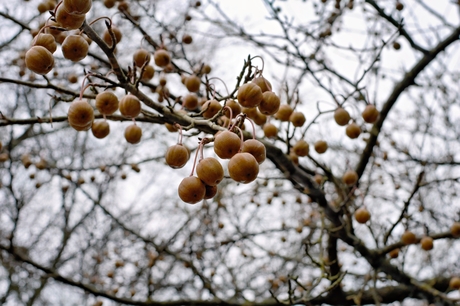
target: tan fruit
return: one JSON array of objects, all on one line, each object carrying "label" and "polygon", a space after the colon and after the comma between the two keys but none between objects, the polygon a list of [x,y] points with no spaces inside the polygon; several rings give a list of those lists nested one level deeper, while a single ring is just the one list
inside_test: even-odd
[{"label": "tan fruit", "polygon": [[197,109],[198,105],[198,98],[196,94],[194,94],[190,93],[192,94],[188,94],[183,98],[182,102],[182,106],[187,109],[189,110],[193,110]]},{"label": "tan fruit", "polygon": [[223,131],[216,134],[214,142],[214,151],[219,157],[223,159],[227,159],[231,158],[238,153],[241,147],[241,141],[240,137],[236,134],[232,132],[228,131]]},{"label": "tan fruit", "polygon": [[346,134],[349,138],[354,139],[358,138],[361,133],[361,128],[356,123],[352,122],[351,124],[347,125],[346,130]]},{"label": "tan fruit", "polygon": [[148,65],[144,67],[144,70],[141,79],[143,81],[148,81],[152,79],[155,73],[153,66],[149,65]]},{"label": "tan fruit", "polygon": [[116,2],[116,0],[104,0],[103,3],[106,8],[113,8],[115,6]]},{"label": "tan fruit", "polygon": [[270,91],[267,91],[263,93],[263,98],[261,102],[258,107],[259,110],[262,114],[267,115],[273,115],[279,110],[280,104],[280,100],[278,96],[274,93]]},{"label": "tan fruit", "polygon": [[117,97],[114,93],[107,91],[106,91],[99,93],[96,97],[95,101],[96,101],[95,105],[99,112],[104,115],[110,115],[117,111],[119,106],[119,102]]},{"label": "tan fruit", "polygon": [[254,156],[259,165],[265,161],[266,157],[266,149],[264,145],[259,141],[255,139],[249,139],[243,142],[243,146],[240,152],[244,152],[249,153]]},{"label": "tan fruit", "polygon": [[405,231],[401,237],[401,241],[406,245],[412,244],[416,243],[417,239],[415,234],[410,231]]},{"label": "tan fruit", "polygon": [[142,49],[138,49],[133,55],[133,61],[137,67],[142,67],[147,61],[147,65],[149,63],[151,58],[150,53],[148,50],[141,48]]},{"label": "tan fruit", "polygon": [[63,6],[68,13],[73,14],[86,14],[91,9],[92,5],[92,0],[63,0],[61,6]]},{"label": "tan fruit", "polygon": [[379,111],[377,110],[375,106],[370,104],[369,106],[368,104],[362,113],[362,116],[365,122],[370,123],[374,123],[376,122],[379,115]]},{"label": "tan fruit", "polygon": [[295,128],[296,127],[301,127],[305,124],[306,120],[306,119],[303,113],[301,112],[295,112],[295,111],[290,115],[289,120]]},{"label": "tan fruit", "polygon": [[460,277],[453,277],[450,279],[449,286],[451,288],[456,289],[460,289]]},{"label": "tan fruit", "polygon": [[112,36],[111,38],[110,32],[111,31],[113,32],[115,39],[115,45],[120,42],[122,38],[122,34],[119,28],[114,25],[112,25],[110,31],[107,29],[104,32],[102,37],[104,41],[109,47],[113,45]]},{"label": "tan fruit", "polygon": [[238,90],[237,97],[239,103],[244,107],[252,108],[253,107],[257,107],[261,102],[263,98],[262,92],[260,87],[257,85],[253,83],[246,83],[241,86]]},{"label": "tan fruit", "polygon": [[252,119],[256,125],[263,126],[267,121],[267,116],[264,116],[266,115],[260,113],[257,109],[258,108],[254,108],[256,109],[255,115]]},{"label": "tan fruit", "polygon": [[222,107],[218,101],[213,99],[208,101],[204,104],[203,103],[202,109],[205,110],[203,114],[202,114],[204,118],[208,119],[213,117],[220,111]]},{"label": "tan fruit", "polygon": [[181,200],[187,203],[192,204],[198,203],[199,201],[203,200],[206,193],[206,189],[205,185],[199,178],[192,176],[183,179],[180,184],[178,188],[178,193]]},{"label": "tan fruit", "polygon": [[38,10],[40,14],[42,14],[48,11],[49,10],[49,6],[48,6],[47,2],[40,2],[37,6],[37,10]]},{"label": "tan fruit", "polygon": [[212,157],[208,157],[201,160],[196,167],[196,171],[197,175],[206,185],[211,186],[215,186],[219,184],[223,180],[224,176],[224,171],[222,166],[218,160]]},{"label": "tan fruit", "polygon": [[76,100],[71,103],[68,112],[68,120],[71,127],[78,131],[83,131],[88,130],[91,128],[94,117],[94,111],[90,104],[85,100]]},{"label": "tan fruit", "polygon": [[86,40],[80,35],[70,35],[65,38],[62,44],[62,52],[65,58],[75,62],[81,61],[83,59],[87,56],[89,50],[89,46]]},{"label": "tan fruit", "polygon": [[337,124],[341,126],[343,126],[347,125],[351,118],[350,117],[349,113],[344,109],[340,107],[336,109],[334,113],[334,118]]},{"label": "tan fruit", "polygon": [[368,210],[364,207],[361,207],[355,211],[354,216],[357,222],[363,224],[364,224],[368,221],[369,221],[371,216]]},{"label": "tan fruit", "polygon": [[126,140],[130,143],[132,144],[136,144],[140,142],[142,135],[142,129],[138,126],[134,124],[133,124],[126,127],[124,135]]},{"label": "tan fruit", "polygon": [[399,249],[395,249],[393,250],[388,253],[391,259],[392,257],[393,259],[398,257],[399,255],[400,250]]},{"label": "tan fruit", "polygon": [[83,24],[85,19],[85,15],[73,14],[68,13],[63,5],[60,5],[57,10],[55,16],[55,18],[57,22],[60,26],[69,30],[75,29],[79,29]]},{"label": "tan fruit", "polygon": [[184,36],[183,34],[182,41],[185,44],[191,44],[193,41],[192,36],[188,34],[185,34]]},{"label": "tan fruit", "polygon": [[139,99],[135,96],[131,94],[128,94],[121,99],[119,103],[119,109],[122,115],[127,117],[134,118],[138,116],[140,114],[141,110],[141,104]]},{"label": "tan fruit", "polygon": [[276,138],[278,133],[278,129],[277,128],[274,124],[268,123],[266,123],[263,127],[263,129],[265,137],[270,138]]},{"label": "tan fruit", "polygon": [[175,144],[177,145],[170,146],[167,150],[166,154],[165,155],[165,160],[168,165],[172,168],[176,169],[184,167],[188,161],[190,156],[189,152],[186,147],[180,144]]},{"label": "tan fruit", "polygon": [[68,79],[69,82],[73,84],[74,84],[78,82],[78,76],[75,74],[70,74],[67,79]]},{"label": "tan fruit", "polygon": [[397,1],[396,4],[396,10],[400,11],[404,9],[404,6],[401,2]]},{"label": "tan fruit", "polygon": [[[241,108],[240,104],[233,100],[228,100],[225,102],[225,106],[227,106],[232,109],[231,115],[232,113],[232,118],[234,118],[239,114],[241,113]],[[230,118],[230,113],[229,111],[225,109],[223,112],[223,113],[226,117]]]},{"label": "tan fruit", "polygon": [[453,237],[457,238],[460,237],[460,222],[456,222],[451,226],[450,231]]},{"label": "tan fruit", "polygon": [[252,82],[253,83],[257,85],[261,88],[262,93],[273,90],[272,89],[272,87],[269,81],[267,80],[262,76],[261,76],[253,79]]},{"label": "tan fruit", "polygon": [[284,105],[280,105],[280,107],[278,111],[275,115],[274,117],[279,120],[282,121],[289,121],[289,119],[292,113],[293,113],[293,109],[290,105],[286,104],[282,104]]},{"label": "tan fruit", "polygon": [[188,76],[185,80],[185,82],[184,84],[189,91],[191,92],[195,92],[199,91],[201,83],[201,81],[199,77],[195,75],[190,75],[192,76]]},{"label": "tan fruit", "polygon": [[358,176],[356,172],[352,170],[347,170],[349,171],[346,171],[342,178],[342,181],[348,186],[352,186],[356,184],[358,180]]},{"label": "tan fruit", "polygon": [[154,52],[154,60],[156,65],[163,68],[167,66],[171,61],[171,57],[168,51],[167,51],[163,49],[159,49]]},{"label": "tan fruit", "polygon": [[314,147],[316,152],[320,154],[322,154],[326,152],[328,148],[328,146],[327,142],[323,140],[318,140],[320,141],[315,142]]},{"label": "tan fruit", "polygon": [[211,70],[212,70],[210,65],[206,64],[202,66],[201,73],[204,74],[210,74]]},{"label": "tan fruit", "polygon": [[426,251],[433,249],[433,238],[426,236],[420,240],[420,242],[421,248]]},{"label": "tan fruit", "polygon": [[254,181],[257,177],[259,170],[259,165],[253,155],[244,152],[242,153],[238,153],[231,158],[228,164],[228,169],[230,177],[237,182],[240,182],[245,184]]},{"label": "tan fruit", "polygon": [[294,153],[298,156],[303,157],[308,155],[309,153],[309,145],[306,141],[302,139],[297,142],[296,143],[293,147],[292,149]]},{"label": "tan fruit", "polygon": [[38,74],[44,75],[51,71],[54,65],[54,58],[51,52],[45,48],[41,46],[33,46],[26,52],[25,57],[25,63],[28,69]]},{"label": "tan fruit", "polygon": [[209,186],[207,185],[205,186],[206,190],[205,194],[204,199],[210,199],[214,197],[217,193],[218,189],[217,185],[215,186]]},{"label": "tan fruit", "polygon": [[41,46],[45,48],[52,53],[56,52],[57,46],[54,36],[53,36],[50,34],[44,33],[40,33],[34,40],[34,45],[39,46]]},{"label": "tan fruit", "polygon": [[93,121],[92,125],[91,130],[94,136],[99,139],[105,138],[110,132],[110,126],[106,120],[102,120],[104,121]]}]

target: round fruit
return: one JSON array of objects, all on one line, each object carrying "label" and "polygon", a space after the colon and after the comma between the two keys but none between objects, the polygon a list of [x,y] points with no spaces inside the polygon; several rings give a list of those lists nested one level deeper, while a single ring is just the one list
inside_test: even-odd
[{"label": "round fruit", "polygon": [[304,139],[300,140],[294,145],[292,149],[294,153],[298,156],[303,157],[308,155],[309,153],[309,145]]},{"label": "round fruit", "polygon": [[270,91],[267,91],[262,94],[263,98],[261,102],[258,107],[260,112],[265,115],[273,115],[279,110],[280,104],[280,100],[278,96],[274,93]]},{"label": "round fruit", "polygon": [[410,231],[405,231],[401,237],[401,241],[406,245],[412,244],[416,243],[417,239],[415,234]]},{"label": "round fruit", "polygon": [[[233,100],[228,100],[225,102],[225,106],[228,106],[232,111],[232,118],[234,118],[239,114],[241,113],[241,108],[240,104]],[[223,113],[226,117],[230,118],[230,113],[228,110],[224,109]]]},{"label": "round fruit", "polygon": [[94,111],[90,104],[85,100],[76,100],[72,102],[68,111],[68,120],[71,127],[78,131],[83,131],[87,130],[91,128],[94,117]]},{"label": "round fruit", "polygon": [[140,142],[142,135],[142,129],[138,126],[134,124],[133,124],[126,127],[124,135],[126,140],[130,143],[132,144],[136,144]]},{"label": "round fruit", "polygon": [[252,118],[251,118],[254,122],[256,124],[260,126],[264,125],[267,121],[267,116],[266,116],[258,111],[257,108],[255,108],[256,112],[255,111],[255,116]]},{"label": "round fruit", "polygon": [[114,93],[107,91],[106,91],[99,93],[96,97],[95,101],[96,101],[95,105],[99,112],[104,115],[110,115],[117,111],[119,106],[119,102],[117,97]]},{"label": "round fruit", "polygon": [[195,75],[190,75],[192,76],[188,76],[185,80],[185,82],[184,84],[189,91],[191,92],[195,92],[199,91],[200,85],[201,85],[201,81],[199,77]]},{"label": "round fruit", "polygon": [[349,124],[346,128],[346,134],[349,138],[354,139],[358,138],[361,133],[361,128],[357,124],[353,122],[354,123]]},{"label": "round fruit", "polygon": [[231,158],[228,164],[228,169],[230,177],[237,182],[245,183],[250,183],[256,179],[259,171],[259,165],[253,155],[243,152],[245,153],[238,153]]},{"label": "round fruit", "polygon": [[165,156],[165,160],[168,165],[173,168],[176,169],[184,167],[187,162],[188,161],[190,156],[189,152],[186,147],[180,144],[175,144],[177,145],[170,146],[167,150]]},{"label": "round fruit", "polygon": [[120,100],[119,105],[119,109],[122,115],[128,117],[132,118],[136,117],[140,114],[141,110],[141,105],[139,99],[135,96],[131,94],[128,94]]},{"label": "round fruit", "polygon": [[220,111],[222,107],[218,101],[213,99],[208,101],[203,104],[202,109],[205,110],[203,114],[202,114],[204,118],[208,119],[213,117]]},{"label": "round fruit", "polygon": [[314,147],[316,152],[320,154],[322,154],[326,152],[328,148],[328,146],[327,142],[323,140],[318,140],[320,141],[315,142]]},{"label": "round fruit", "polygon": [[278,129],[277,128],[274,124],[268,123],[266,123],[263,127],[263,129],[265,137],[270,138],[276,138],[278,133]]},{"label": "round fruit", "polygon": [[266,157],[266,149],[264,145],[259,141],[255,139],[249,139],[243,142],[243,146],[241,151],[244,152],[249,153],[254,156],[259,165],[265,161]]},{"label": "round fruit", "polygon": [[305,124],[306,120],[306,119],[303,113],[301,112],[294,112],[290,115],[289,120],[292,123],[294,127],[301,127]]},{"label": "round fruit", "polygon": [[342,178],[343,182],[348,186],[352,186],[356,184],[358,180],[358,176],[356,172],[352,170],[347,170],[349,171],[346,171]]},{"label": "round fruit", "polygon": [[104,121],[93,121],[92,125],[91,130],[94,136],[99,139],[105,138],[110,132],[110,126],[106,120],[102,120]]},{"label": "round fruit", "polygon": [[204,74],[210,74],[211,70],[212,70],[210,65],[206,64],[202,66],[201,73]]},{"label": "round fruit", "polygon": [[236,134],[232,132],[228,131],[224,131],[216,134],[214,142],[214,151],[220,158],[225,159],[231,159],[234,155],[238,153],[241,147],[241,141],[240,137]]},{"label": "round fruit", "polygon": [[401,46],[401,44],[400,43],[395,41],[393,44],[393,48],[396,50],[400,50]]},{"label": "round fruit", "polygon": [[183,107],[189,110],[195,110],[198,106],[198,98],[196,94],[188,94],[183,98],[182,105]]},{"label": "round fruit", "polygon": [[223,180],[224,176],[224,171],[222,166],[218,160],[212,157],[208,157],[201,160],[198,164],[196,170],[197,175],[206,185],[211,186],[215,186],[219,184]]},{"label": "round fruit", "polygon": [[456,222],[451,226],[450,231],[453,237],[460,237],[460,222]]},{"label": "round fruit", "polygon": [[104,0],[103,3],[106,8],[113,8],[115,6],[116,2],[116,0]]},{"label": "round fruit", "polygon": [[40,46],[34,46],[28,50],[25,55],[25,63],[28,69],[38,74],[44,75],[51,71],[54,65],[54,59],[52,53],[44,47]]},{"label": "round fruit", "polygon": [[357,222],[363,224],[364,224],[368,221],[369,221],[371,216],[368,210],[364,207],[361,207],[355,211],[354,216]]},{"label": "round fruit", "polygon": [[343,126],[347,125],[350,119],[350,116],[348,112],[344,109],[340,107],[336,109],[334,113],[334,118],[337,124],[341,126]]},{"label": "round fruit", "polygon": [[171,58],[169,52],[163,49],[159,49],[154,52],[154,60],[156,65],[160,67],[165,67],[171,62]]},{"label": "round fruit", "polygon": [[397,1],[396,4],[396,9],[399,11],[403,10],[404,6],[401,2]]},{"label": "round fruit", "polygon": [[262,76],[261,76],[253,79],[252,82],[253,83],[257,85],[261,88],[262,93],[273,90],[272,89],[272,87],[269,81],[267,80]]},{"label": "round fruit", "polygon": [[148,50],[144,49],[140,48],[142,49],[138,49],[133,55],[133,60],[136,66],[138,67],[142,67],[146,62],[149,63],[151,58],[150,53]]},{"label": "round fruit", "polygon": [[262,92],[260,87],[257,85],[253,83],[246,83],[241,86],[238,90],[237,97],[238,101],[243,107],[247,107],[250,108],[258,106],[261,102],[263,98]]},{"label": "round fruit", "polygon": [[41,33],[38,35],[39,36],[35,38],[34,43],[35,46],[40,46],[44,47],[49,51],[52,53],[56,52],[57,46],[54,36],[53,36],[50,34],[45,33]]},{"label": "round fruit", "polygon": [[433,249],[433,238],[426,236],[420,240],[421,247],[422,249],[427,251]]},{"label": "round fruit", "polygon": [[[119,42],[120,42],[122,38],[122,34],[119,28],[114,25],[112,25],[110,29],[113,33],[116,41],[115,40],[115,45]],[[109,29],[106,29],[104,32],[102,37],[104,41],[107,45],[111,47],[113,44],[112,37],[111,37]]]},{"label": "round fruit", "polygon": [[65,7],[65,9],[68,13],[73,14],[86,14],[91,8],[92,4],[92,0],[63,0],[61,6]]},{"label": "round fruit", "polygon": [[460,277],[453,277],[450,279],[449,286],[451,288],[456,289],[460,289]]},{"label": "round fruit", "polygon": [[82,36],[78,35],[68,35],[62,44],[62,52],[65,58],[75,62],[77,62],[83,59],[87,56],[89,50],[89,46],[86,40]]},{"label": "round fruit", "polygon": [[379,112],[374,105],[367,105],[363,112],[362,111],[362,116],[365,122],[369,123],[373,123],[376,122],[379,115]]},{"label": "round fruit", "polygon": [[218,189],[217,186],[209,186],[207,185],[205,186],[206,190],[205,194],[204,199],[210,199],[214,197],[217,193]]},{"label": "round fruit", "polygon": [[206,189],[205,185],[199,178],[192,176],[183,179],[180,184],[178,188],[178,193],[181,200],[185,202],[190,204],[194,204],[204,199],[206,193]]},{"label": "round fruit", "polygon": [[293,109],[290,105],[286,104],[282,104],[284,105],[280,105],[280,107],[278,111],[275,115],[274,117],[279,120],[282,121],[289,121],[289,119],[292,113],[293,113]]},{"label": "round fruit", "polygon": [[388,253],[391,259],[392,257],[393,259],[398,257],[399,255],[399,251],[401,250],[397,249],[395,249],[393,250]]},{"label": "round fruit", "polygon": [[57,22],[60,26],[69,30],[75,29],[79,29],[83,24],[85,19],[85,15],[73,14],[68,13],[63,5],[62,5],[58,7],[58,8],[55,15],[55,18]]},{"label": "round fruit", "polygon": [[191,35],[187,34],[185,34],[184,36],[183,34],[182,41],[185,44],[191,44],[193,40]]},{"label": "round fruit", "polygon": [[141,79],[143,81],[148,81],[152,79],[154,75],[155,71],[153,67],[154,66],[148,65],[144,67],[144,70]]}]

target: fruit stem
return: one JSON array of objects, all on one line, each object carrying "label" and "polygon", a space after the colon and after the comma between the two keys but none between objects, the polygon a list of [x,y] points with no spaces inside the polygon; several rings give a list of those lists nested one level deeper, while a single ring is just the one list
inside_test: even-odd
[{"label": "fruit stem", "polygon": [[249,120],[250,124],[251,122],[253,133],[253,139],[255,139],[255,132],[256,134],[255,129],[255,127],[254,122],[249,118],[247,117],[244,119]]},{"label": "fruit stem", "polygon": [[112,25],[112,21],[111,18],[110,18],[106,16],[101,16],[103,17],[99,17],[89,23],[89,26],[93,25],[95,23],[100,20],[105,19],[107,19],[109,22],[109,27],[110,29]]},{"label": "fruit stem", "polygon": [[232,110],[229,106],[225,106],[223,107],[224,111],[226,109],[228,110],[230,114],[229,121],[227,128],[228,129],[230,127],[231,123],[233,117]]},{"label": "fruit stem", "polygon": [[181,145],[182,145],[183,135],[182,136],[183,131],[182,126],[180,124],[176,123],[174,123],[174,126],[178,128],[179,128],[179,135],[178,144]]},{"label": "fruit stem", "polygon": [[230,97],[230,94],[228,88],[226,84],[223,80],[218,77],[211,77],[213,78],[209,78],[208,81],[210,81],[214,79],[220,80],[224,85],[225,88],[227,93],[227,96]]},{"label": "fruit stem", "polygon": [[249,60],[252,60],[256,58],[260,58],[262,62],[262,68],[260,70],[256,67],[255,66],[257,73],[259,73],[261,77],[263,72],[264,66],[264,61],[262,57],[258,55],[253,57]]},{"label": "fruit stem", "polygon": [[243,147],[244,139],[242,130],[237,126],[235,127],[240,133],[240,138],[241,140],[240,149],[238,153],[242,151]]},{"label": "fruit stem", "polygon": [[199,142],[199,147],[197,148],[193,164],[192,169],[190,176],[193,176],[195,170],[197,159],[199,152],[201,152],[201,157],[200,161],[203,157],[203,148],[205,144],[210,142],[210,140],[209,139],[205,137],[206,138],[201,139],[200,144]]}]

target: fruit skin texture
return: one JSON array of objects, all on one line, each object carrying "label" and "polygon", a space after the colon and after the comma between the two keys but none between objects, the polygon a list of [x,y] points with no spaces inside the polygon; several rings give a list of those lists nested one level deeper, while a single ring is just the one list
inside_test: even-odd
[{"label": "fruit skin texture", "polygon": [[420,240],[421,248],[427,251],[433,249],[433,238],[426,236]]},{"label": "fruit skin texture", "polygon": [[261,102],[258,107],[260,112],[265,115],[273,115],[279,110],[280,104],[280,100],[278,96],[274,93],[270,91],[267,91],[262,94],[263,98]]},{"label": "fruit skin texture", "polygon": [[206,189],[205,184],[197,177],[191,176],[183,179],[180,184],[178,188],[178,193],[181,200],[187,203],[192,204],[197,203],[203,199],[206,193]]},{"label": "fruit skin texture", "polygon": [[399,255],[399,251],[401,250],[397,249],[395,249],[393,250],[388,253],[391,259],[392,257],[393,259],[398,257]]},{"label": "fruit skin texture", "polygon": [[456,222],[451,226],[450,231],[453,237],[457,238],[460,237],[460,222]]},{"label": "fruit skin texture", "polygon": [[188,150],[184,146],[180,144],[175,144],[177,145],[170,146],[167,150],[165,157],[166,163],[172,168],[176,169],[184,167],[187,162],[188,161],[190,156]]},{"label": "fruit skin texture", "polygon": [[348,170],[350,171],[346,171],[342,178],[343,182],[348,186],[353,186],[358,180],[358,176],[356,172],[352,170]]},{"label": "fruit skin texture", "polygon": [[144,49],[138,49],[133,55],[133,60],[134,62],[137,67],[142,67],[146,62],[149,63],[151,58],[150,53],[148,50]]},{"label": "fruit skin texture", "polygon": [[357,222],[363,224],[364,224],[368,221],[369,221],[371,216],[368,210],[364,207],[361,207],[355,211],[354,216]]},{"label": "fruit skin texture", "polygon": [[244,140],[243,146],[241,151],[244,152],[249,153],[254,156],[259,165],[265,161],[266,157],[266,149],[264,145],[259,141],[255,139],[249,139],[245,141]]},{"label": "fruit skin texture", "polygon": [[416,235],[410,231],[405,231],[401,237],[401,241],[406,245],[413,244],[417,241]]},{"label": "fruit skin texture", "polygon": [[68,13],[63,5],[61,5],[57,10],[55,16],[55,18],[58,24],[64,28],[69,29],[67,30],[78,29],[83,25],[85,19],[85,15],[75,14]]},{"label": "fruit skin texture", "polygon": [[68,119],[69,123],[75,130],[79,131],[83,131],[88,130],[91,128],[94,117],[94,111],[90,104],[85,100],[76,100],[72,102],[68,111]]},{"label": "fruit skin texture", "polygon": [[253,83],[246,83],[241,86],[238,90],[237,97],[238,101],[243,107],[247,107],[250,108],[258,106],[261,102],[263,98],[263,96],[261,88],[257,85]]},{"label": "fruit skin texture", "polygon": [[306,120],[306,119],[303,113],[301,112],[294,112],[290,115],[289,120],[292,123],[294,127],[301,127],[305,124]]},{"label": "fruit skin texture", "polygon": [[66,8],[65,9],[68,13],[73,14],[86,14],[91,9],[92,5],[92,0],[63,0],[63,2],[61,5]]},{"label": "fruit skin texture", "polygon": [[194,75],[187,77],[184,84],[189,91],[192,92],[198,92],[201,84],[201,82],[200,78],[195,75]]},{"label": "fruit skin texture", "polygon": [[223,180],[224,176],[224,171],[222,166],[218,160],[212,157],[208,157],[201,160],[196,167],[196,171],[197,175],[206,185],[211,186],[215,186],[219,184]]},{"label": "fruit skin texture", "polygon": [[272,89],[272,87],[269,81],[267,80],[262,76],[255,78],[251,82],[257,85],[261,88],[262,93],[273,90]]},{"label": "fruit skin texture", "polygon": [[103,120],[104,121],[93,121],[92,125],[91,130],[94,136],[99,139],[105,138],[110,132],[110,126],[107,121]]},{"label": "fruit skin texture", "polygon": [[119,109],[122,115],[124,116],[133,118],[138,116],[140,113],[141,109],[141,105],[139,99],[135,96],[131,94],[128,94],[120,100],[119,105]]},{"label": "fruit skin texture", "polygon": [[287,104],[282,104],[284,105],[280,105],[280,107],[278,111],[275,115],[274,117],[279,120],[282,121],[289,121],[289,119],[291,115],[293,112],[293,110],[291,106]]},{"label": "fruit skin texture", "polygon": [[354,139],[358,138],[361,133],[361,129],[357,124],[353,122],[354,123],[349,124],[346,128],[346,134],[349,138]]},{"label": "fruit skin texture", "polygon": [[202,109],[203,110],[205,110],[203,114],[202,114],[204,118],[208,119],[213,117],[220,111],[222,107],[218,101],[213,99],[214,100],[209,100],[203,104]]},{"label": "fruit skin texture", "polygon": [[237,182],[240,182],[246,184],[251,182],[256,179],[259,172],[259,164],[252,154],[243,152],[245,153],[238,153],[231,158],[228,164],[228,169],[230,177]]},{"label": "fruit skin texture", "polygon": [[362,111],[362,116],[365,122],[370,123],[374,123],[377,121],[379,114],[379,112],[374,105],[367,105],[363,112]]},{"label": "fruit skin texture", "polygon": [[274,124],[268,123],[263,126],[263,129],[265,137],[270,138],[276,138],[278,133],[278,129],[277,128]]},{"label": "fruit skin texture", "polygon": [[318,154],[322,154],[326,152],[328,148],[328,145],[326,141],[320,140],[316,142],[315,142],[314,146],[315,150]]},{"label": "fruit skin texture", "polygon": [[142,135],[142,129],[136,125],[134,124],[133,124],[126,127],[124,135],[126,140],[130,143],[132,144],[136,144],[140,142]]},{"label": "fruit skin texture", "polygon": [[154,52],[154,61],[157,66],[161,67],[165,67],[171,62],[171,58],[169,52],[163,49],[160,49]]},{"label": "fruit skin texture", "polygon": [[98,94],[95,99],[96,103],[95,102],[96,107],[101,114],[106,115],[110,115],[117,111],[118,110],[119,102],[117,96],[113,93],[109,91],[105,91]]},{"label": "fruit skin texture", "polygon": [[34,43],[34,45],[38,46],[42,46],[52,53],[53,53],[56,51],[57,47],[57,45],[54,37],[50,34],[45,33],[41,33],[35,38]]},{"label": "fruit skin texture", "polygon": [[[115,40],[115,44],[116,44],[121,41],[122,37],[122,34],[118,27],[117,27],[112,24],[111,29],[112,33],[113,32],[116,42]],[[113,44],[112,38],[110,34],[109,29],[106,29],[104,32],[102,37],[104,41],[108,46],[112,46]]]},{"label": "fruit skin texture", "polygon": [[62,52],[65,58],[75,62],[81,61],[83,59],[88,55],[89,46],[87,42],[82,36],[78,35],[68,35],[62,44]]},{"label": "fruit skin texture", "polygon": [[228,131],[224,131],[219,133],[215,136],[214,145],[214,151],[220,158],[224,159],[228,159],[232,158],[236,154],[237,154],[240,149],[241,145],[241,140],[239,136],[232,132]]},{"label": "fruit skin texture", "polygon": [[456,289],[460,289],[460,278],[458,277],[453,277],[450,279],[449,286],[451,288]]},{"label": "fruit skin texture", "polygon": [[350,119],[350,116],[348,112],[344,109],[340,107],[336,109],[334,113],[334,118],[337,124],[341,126],[343,126],[347,125]]},{"label": "fruit skin texture", "polygon": [[34,46],[28,50],[25,55],[25,63],[28,69],[36,73],[41,75],[45,75],[53,69],[54,63],[54,58],[51,52],[44,47],[40,46]]},{"label": "fruit skin texture", "polygon": [[303,157],[308,155],[309,153],[309,145],[305,140],[301,139],[294,145],[292,149],[294,153],[298,156]]}]

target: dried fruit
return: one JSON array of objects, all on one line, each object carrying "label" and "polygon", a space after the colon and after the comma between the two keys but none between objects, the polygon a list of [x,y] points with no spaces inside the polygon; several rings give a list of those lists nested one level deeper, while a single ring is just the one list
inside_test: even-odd
[{"label": "dried fruit", "polygon": [[305,124],[306,120],[306,119],[303,113],[301,112],[292,112],[292,113],[289,118],[289,120],[295,128],[296,127],[301,127]]},{"label": "dried fruit", "polygon": [[268,123],[266,123],[263,127],[263,129],[265,137],[270,138],[276,138],[278,133],[278,129],[277,128],[274,124]]},{"label": "dried fruit", "polygon": [[110,47],[113,45],[112,36],[111,38],[110,31],[112,31],[116,41],[115,40],[115,45],[119,42],[120,42],[122,38],[122,34],[119,28],[114,25],[112,25],[110,29],[111,30],[107,29],[105,30],[102,37],[105,43]]},{"label": "dried fruit", "polygon": [[68,13],[63,5],[60,5],[57,10],[55,16],[55,18],[57,22],[60,26],[69,30],[75,29],[79,29],[83,24],[85,19],[85,15],[75,14]]},{"label": "dried fruit", "polygon": [[192,76],[188,76],[185,80],[185,82],[184,84],[189,91],[191,92],[195,92],[199,91],[200,85],[201,85],[201,81],[199,77],[195,75],[190,75]]},{"label": "dried fruit", "polygon": [[96,97],[95,101],[96,101],[95,105],[99,112],[104,115],[110,115],[117,111],[118,110],[119,102],[117,96],[113,93],[108,91],[104,91],[104,92],[98,94]]},{"label": "dried fruit", "polygon": [[73,14],[86,14],[91,9],[92,5],[92,0],[63,0],[61,6],[63,6],[68,13]]},{"label": "dried fruit", "polygon": [[284,105],[280,105],[280,107],[278,111],[275,115],[274,117],[279,120],[282,121],[289,121],[289,119],[291,115],[293,112],[293,110],[291,106],[287,104],[282,104]]},{"label": "dried fruit", "polygon": [[422,249],[427,251],[433,249],[433,238],[429,237],[430,236],[425,236],[420,240],[420,244]]},{"label": "dried fruit", "polygon": [[355,123],[353,122],[347,126],[346,129],[346,134],[349,138],[354,139],[358,138],[361,133],[361,128]]},{"label": "dried fruit", "polygon": [[202,109],[205,110],[203,114],[202,114],[204,118],[208,119],[213,117],[220,111],[222,107],[218,101],[213,99],[208,101],[204,104],[203,103]]},{"label": "dried fruit", "polygon": [[53,36],[50,34],[44,33],[40,33],[34,40],[34,45],[37,46],[41,46],[46,48],[46,49],[52,53],[56,52],[57,46],[54,36]]},{"label": "dried fruit", "polygon": [[309,153],[309,145],[305,140],[301,139],[294,145],[292,149],[294,153],[298,156],[303,157],[308,155]]},{"label": "dried fruit", "polygon": [[188,94],[183,98],[182,102],[182,106],[187,109],[190,110],[195,110],[198,106],[198,98],[196,94]]},{"label": "dried fruit", "polygon": [[451,226],[450,231],[453,237],[458,238],[456,237],[460,237],[460,222],[456,222]]},{"label": "dried fruit", "polygon": [[225,159],[233,158],[232,157],[239,152],[241,145],[241,140],[239,136],[232,132],[228,131],[224,131],[216,134],[214,142],[214,151],[220,158]]},{"label": "dried fruit", "polygon": [[253,79],[252,82],[253,83],[259,86],[263,94],[264,93],[272,90],[272,87],[269,81],[267,80],[262,76],[261,76]]}]

